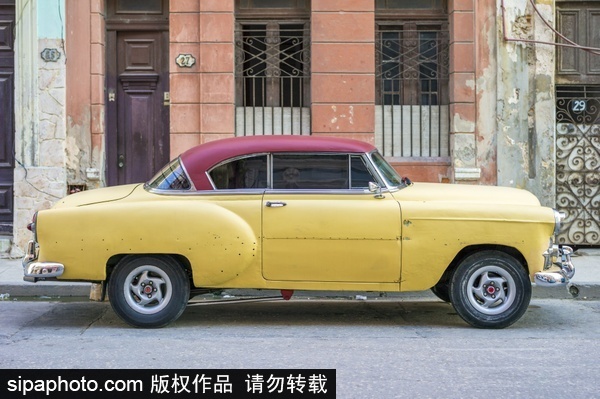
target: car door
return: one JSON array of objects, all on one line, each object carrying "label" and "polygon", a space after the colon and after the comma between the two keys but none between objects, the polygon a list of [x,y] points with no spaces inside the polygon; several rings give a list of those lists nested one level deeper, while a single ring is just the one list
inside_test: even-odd
[{"label": "car door", "polygon": [[378,196],[368,191],[368,181],[374,181],[364,158],[360,155],[334,154],[273,154],[271,158],[272,169],[271,188],[265,192],[263,200],[263,278],[272,281],[308,281],[312,282],[381,283],[400,282],[400,242],[401,230],[399,205],[390,194]]}]

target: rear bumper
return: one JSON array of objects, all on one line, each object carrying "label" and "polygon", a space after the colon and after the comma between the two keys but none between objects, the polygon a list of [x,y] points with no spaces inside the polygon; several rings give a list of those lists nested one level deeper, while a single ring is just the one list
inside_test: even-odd
[{"label": "rear bumper", "polygon": [[36,241],[29,241],[26,252],[22,262],[24,270],[24,281],[35,282],[42,280],[53,280],[60,276],[64,273],[64,265],[59,263],[51,262],[37,262],[38,256],[38,247]]},{"label": "rear bumper", "polygon": [[544,287],[550,287],[563,286],[568,285],[575,273],[575,269],[571,260],[571,255],[573,251],[571,247],[565,246],[551,245],[543,255],[545,259],[544,271],[535,273],[534,278],[536,285]]}]

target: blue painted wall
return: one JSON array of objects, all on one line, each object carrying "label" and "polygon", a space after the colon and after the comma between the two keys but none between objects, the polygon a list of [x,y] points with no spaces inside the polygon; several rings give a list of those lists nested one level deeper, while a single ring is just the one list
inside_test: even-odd
[{"label": "blue painted wall", "polygon": [[64,38],[65,22],[65,11],[64,0],[37,0],[37,13],[38,19],[37,23],[38,27],[38,37],[40,38],[59,39]]}]

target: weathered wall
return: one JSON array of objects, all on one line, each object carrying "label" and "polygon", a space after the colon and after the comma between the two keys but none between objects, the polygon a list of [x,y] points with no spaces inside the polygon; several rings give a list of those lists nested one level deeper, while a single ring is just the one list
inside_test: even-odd
[{"label": "weathered wall", "polygon": [[104,137],[105,115],[104,111],[105,61],[105,45],[104,0],[79,1],[75,0],[65,0],[66,8],[66,49],[68,60],[67,66],[66,117],[66,151],[67,185],[82,185],[90,189],[104,186]]},{"label": "weathered wall", "polygon": [[[67,114],[66,139],[66,156],[67,178],[69,184],[85,184],[85,170],[90,166],[91,154],[91,113],[90,94],[91,86],[90,79],[91,59],[90,38],[91,34],[90,13],[90,1],[66,0],[67,9],[66,18],[67,24],[66,47],[68,60],[67,67],[67,77],[66,110]],[[97,67],[102,67],[102,63]]]},{"label": "weathered wall", "polygon": [[477,140],[477,162],[481,171],[481,177],[478,183],[485,185],[497,185],[497,138],[496,134],[497,124],[497,89],[498,83],[497,76],[498,64],[495,55],[497,51],[498,40],[496,18],[496,0],[479,0],[477,4],[476,27],[477,36],[476,45],[476,57],[477,61],[476,70],[477,124],[478,129]]},{"label": "weathered wall", "polygon": [[[17,19],[15,50],[15,127],[15,154],[16,158],[15,179],[15,188],[14,253],[20,252],[30,237],[30,233],[25,228],[35,210],[50,207],[53,201],[65,195],[66,191],[65,142],[65,101],[66,83],[64,43],[64,4],[62,0],[49,0],[42,2],[16,0]],[[60,56],[56,61],[43,60],[41,54],[45,49],[52,49]]]},{"label": "weathered wall", "polygon": [[[498,162],[498,185],[524,188],[534,193],[544,205],[553,206],[555,202],[555,184],[554,177],[555,169],[554,150],[555,121],[554,84],[554,64],[555,50],[553,46],[503,40],[501,1],[497,1],[497,36],[499,44],[497,51],[498,68],[497,75],[497,140]],[[553,41],[553,33],[534,13],[529,0],[514,0],[505,2],[505,18],[506,36],[511,39],[519,39],[545,41],[549,42]],[[536,4],[545,19],[553,23],[553,0],[537,0]]]}]

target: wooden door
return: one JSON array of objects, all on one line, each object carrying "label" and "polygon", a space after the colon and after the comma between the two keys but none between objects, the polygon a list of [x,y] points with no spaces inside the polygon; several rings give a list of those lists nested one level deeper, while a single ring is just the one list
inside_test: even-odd
[{"label": "wooden door", "polygon": [[15,11],[14,0],[0,0],[0,234],[12,234],[13,224],[13,195],[14,173],[14,74],[14,31]]},{"label": "wooden door", "polygon": [[136,183],[146,181],[169,161],[169,108],[164,95],[169,92],[168,59],[168,33],[164,31],[121,31],[108,31],[107,38],[107,60],[108,58],[107,83],[107,176],[109,185]]}]

